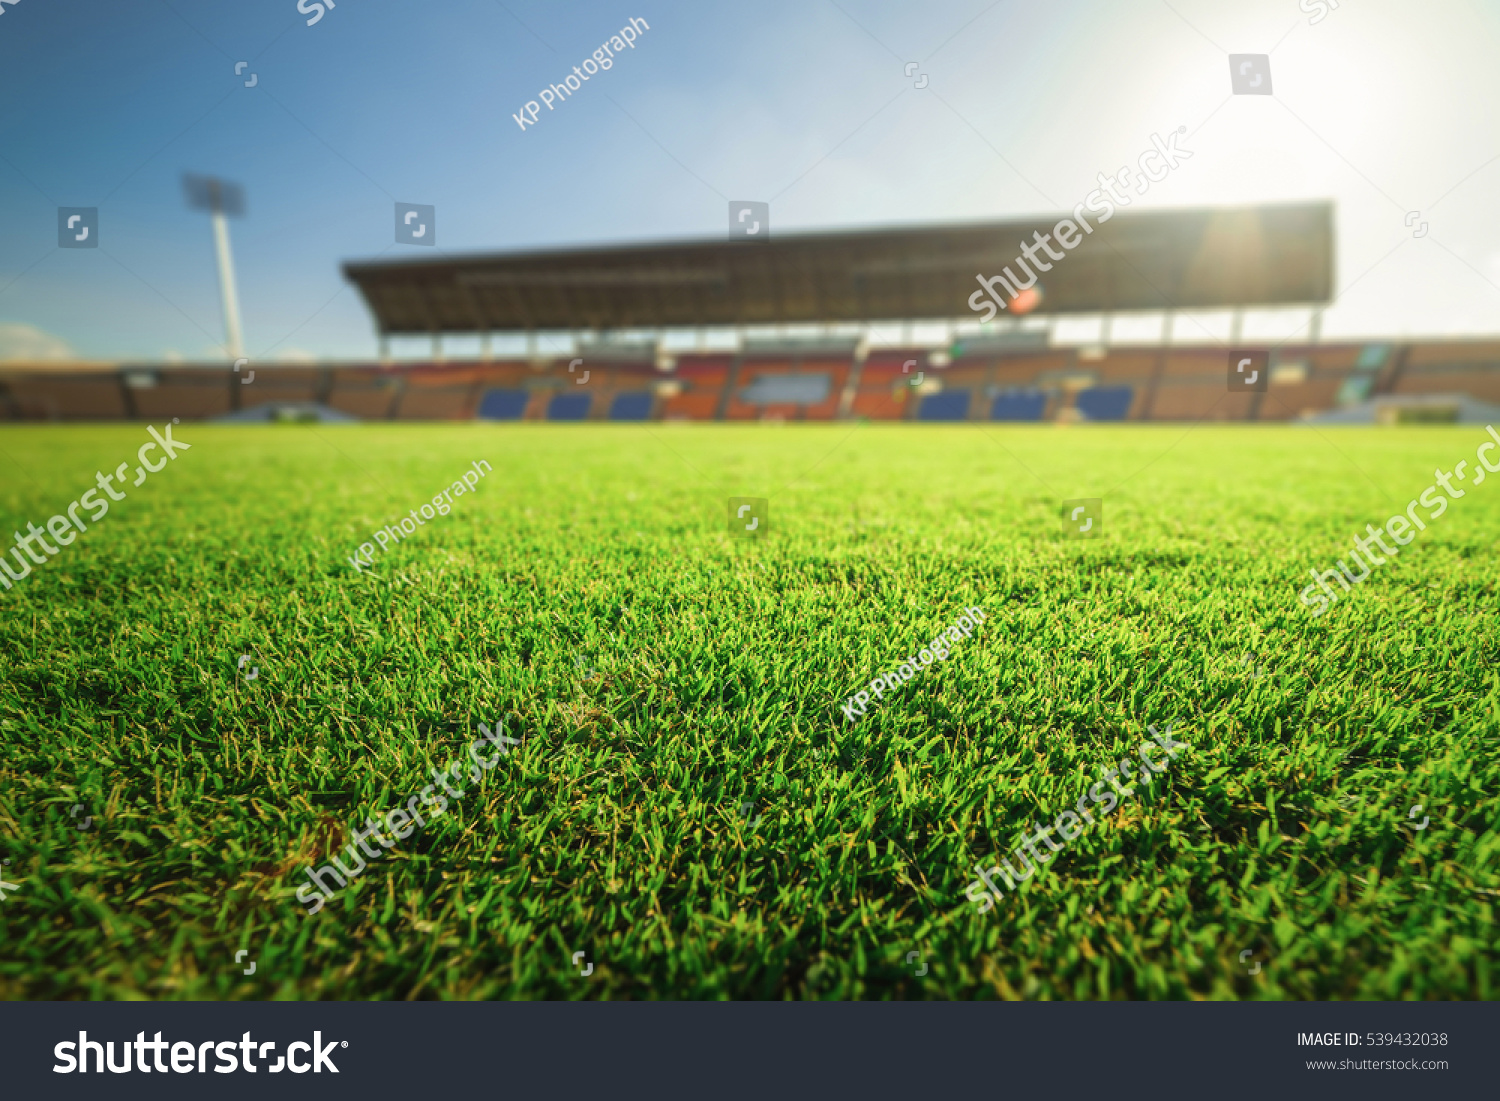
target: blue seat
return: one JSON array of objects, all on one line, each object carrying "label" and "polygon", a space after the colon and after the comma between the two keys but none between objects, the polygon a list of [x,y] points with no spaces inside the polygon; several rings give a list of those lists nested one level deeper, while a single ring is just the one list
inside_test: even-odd
[{"label": "blue seat", "polygon": [[1128,386],[1118,387],[1096,387],[1083,390],[1078,393],[1076,400],[1076,408],[1090,420],[1101,421],[1121,421],[1127,418],[1133,398],[1133,388]]},{"label": "blue seat", "polygon": [[991,419],[997,421],[1025,421],[1034,422],[1042,420],[1047,402],[1047,394],[1038,390],[1013,390],[999,394],[993,401],[991,411]]},{"label": "blue seat", "polygon": [[966,420],[971,398],[971,391],[967,389],[958,389],[944,391],[926,396],[923,400],[918,412],[918,420],[949,422]]},{"label": "blue seat", "polygon": [[559,393],[550,398],[547,410],[547,421],[582,421],[587,418],[592,401],[591,394]]},{"label": "blue seat", "polygon": [[479,407],[477,415],[480,419],[499,420],[517,420],[523,416],[530,396],[525,390],[513,390],[491,389],[484,394]]},{"label": "blue seat", "polygon": [[608,419],[612,421],[645,421],[650,419],[653,401],[653,395],[649,392],[627,392],[615,394],[608,413]]}]

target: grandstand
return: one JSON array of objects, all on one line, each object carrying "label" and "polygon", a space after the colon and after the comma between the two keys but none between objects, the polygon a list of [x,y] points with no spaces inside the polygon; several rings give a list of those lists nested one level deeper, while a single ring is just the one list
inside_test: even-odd
[{"label": "grandstand", "polygon": [[[998,271],[1033,232],[1046,232],[1057,219],[784,236],[762,245],[696,241],[344,266],[372,311],[381,352],[377,363],[282,367],[256,364],[253,382],[225,365],[0,364],[0,419],[15,421],[246,420],[248,411],[325,411],[329,419],[387,421],[718,422],[847,420],[945,422],[1290,421],[1379,402],[1449,408],[1433,394],[1500,402],[1500,341],[1323,343],[1316,322],[1332,291],[1332,207],[1315,203],[1117,216],[1048,273],[1042,315],[1170,313],[1182,309],[1300,306],[1313,312],[1303,340],[1269,347],[1269,381],[1264,392],[1231,392],[1226,385],[1229,348],[1215,343],[1062,347],[1047,332],[959,317],[981,274]],[[451,334],[525,336],[530,350],[522,357],[446,362],[441,340]],[[940,342],[871,346],[870,325],[941,321],[949,334]],[[669,352],[663,333],[732,328],[734,349]],[[390,337],[431,337],[431,361],[395,364],[388,356]],[[554,333],[573,350],[556,356],[536,353],[538,334]]]},{"label": "grandstand", "polygon": [[1500,341],[1450,341],[1285,346],[1273,354],[1271,383],[1264,393],[1226,392],[1226,353],[1222,347],[1172,346],[975,353],[955,345],[945,366],[932,362],[943,353],[920,347],[834,353],[829,350],[678,355],[673,370],[659,370],[650,358],[601,366],[590,361],[588,382],[567,368],[574,357],[512,362],[263,368],[247,387],[228,368],[29,364],[0,365],[0,421],[210,420],[261,406],[322,406],[364,421],[822,421],[843,420],[950,422],[1292,421],[1373,400],[1455,394],[1500,404]]}]

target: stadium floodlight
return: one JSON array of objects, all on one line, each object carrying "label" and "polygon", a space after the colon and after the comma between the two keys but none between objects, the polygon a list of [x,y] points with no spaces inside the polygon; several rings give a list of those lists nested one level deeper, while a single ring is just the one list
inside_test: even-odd
[{"label": "stadium floodlight", "polygon": [[242,216],[244,212],[244,192],[240,186],[211,177],[184,174],[183,181],[189,208],[210,211],[214,236],[218,273],[226,334],[226,350],[230,358],[237,359],[244,357],[239,307],[228,232],[227,216]]}]

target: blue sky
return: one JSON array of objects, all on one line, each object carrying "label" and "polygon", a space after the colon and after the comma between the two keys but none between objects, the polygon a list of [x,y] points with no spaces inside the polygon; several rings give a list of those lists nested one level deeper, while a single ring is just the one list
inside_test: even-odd
[{"label": "blue sky", "polygon": [[[252,358],[364,358],[376,350],[369,314],[338,268],[344,260],[435,254],[392,242],[395,201],[435,204],[441,253],[724,234],[728,199],[769,200],[774,231],[994,218],[1071,209],[1104,173],[1135,162],[1155,134],[1186,126],[1191,158],[1139,202],[1153,208],[1332,198],[1337,208],[1339,298],[1324,320],[1324,337],[1500,333],[1500,172],[1500,4],[1345,0],[1335,11],[1309,0],[1111,0],[1096,2],[786,0],[755,5],[457,0],[426,4],[341,0],[311,27],[293,0],[19,0],[0,15],[0,358],[29,351],[142,360],[214,358],[223,335],[208,218],[185,207],[182,172],[216,173],[246,187],[248,215],[231,223],[248,351]],[[561,80],[634,16],[650,23],[631,52],[523,132],[511,117],[544,86]],[[1228,53],[1270,53],[1275,96],[1230,96]],[[99,206],[100,249],[57,249],[57,206]],[[1219,320],[1188,321],[1208,333]]]}]

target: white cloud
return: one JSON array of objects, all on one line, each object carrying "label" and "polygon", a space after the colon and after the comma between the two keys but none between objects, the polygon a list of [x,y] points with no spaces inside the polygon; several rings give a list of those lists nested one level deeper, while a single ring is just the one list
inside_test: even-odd
[{"label": "white cloud", "polygon": [[0,362],[15,361],[66,360],[78,358],[66,341],[34,326],[23,323],[0,323]]}]

